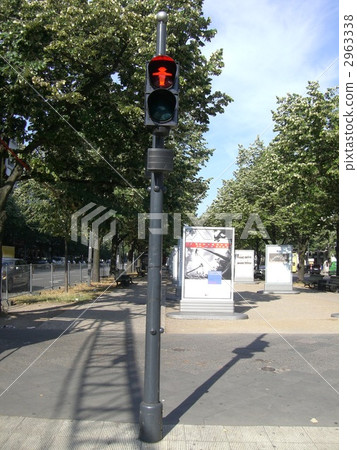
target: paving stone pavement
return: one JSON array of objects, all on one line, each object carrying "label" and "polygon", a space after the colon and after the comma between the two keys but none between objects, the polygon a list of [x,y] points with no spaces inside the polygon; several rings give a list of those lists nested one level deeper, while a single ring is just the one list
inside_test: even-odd
[{"label": "paving stone pavement", "polygon": [[241,427],[225,426],[190,425],[186,424],[170,425],[163,426],[163,439],[156,443],[146,443],[138,440],[139,428],[137,424],[96,421],[82,421],[26,418],[20,417],[0,416],[0,447],[6,449],[30,450],[104,449],[141,450],[149,449],[162,450],[268,450],[337,450],[339,446],[338,428],[332,427],[290,427],[268,426],[245,426]]},{"label": "paving stone pavement", "polygon": [[[139,440],[139,427],[137,423],[127,423],[104,420],[83,420],[38,418],[15,415],[7,415],[5,410],[0,410],[0,448],[9,449],[43,450],[82,449],[116,449],[199,450],[203,449],[242,450],[263,450],[268,449],[291,450],[334,450],[339,448],[339,428],[334,426],[324,427],[312,424],[308,426],[273,426],[269,425],[243,426],[196,424],[180,423],[169,425],[163,424],[163,439],[156,443],[146,443]],[[237,312],[243,312],[249,316],[249,320],[237,321],[209,320],[209,327],[206,320],[182,320],[168,317],[167,313],[179,310],[179,304],[175,296],[173,287],[169,284],[165,287],[167,300],[162,309],[162,322],[166,333],[171,334],[283,333],[298,334],[317,334],[321,335],[338,334],[338,293],[324,293],[301,288],[299,295],[263,295],[257,293],[262,286],[256,284],[236,286],[235,308]],[[129,289],[121,289],[108,293],[107,299],[125,299],[125,307],[130,309],[135,315],[132,328],[133,333],[142,333],[145,325],[145,301],[146,281],[139,281]],[[40,328],[45,330],[60,324],[64,329],[85,306],[78,306],[70,314],[66,311],[60,316],[41,322]],[[90,327],[90,320],[83,317],[77,325],[77,329]]]}]

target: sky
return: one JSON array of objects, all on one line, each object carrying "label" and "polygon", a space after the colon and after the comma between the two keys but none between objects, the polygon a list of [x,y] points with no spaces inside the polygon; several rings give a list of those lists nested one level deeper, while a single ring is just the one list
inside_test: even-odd
[{"label": "sky", "polygon": [[305,94],[308,81],[319,81],[322,90],[339,85],[338,45],[339,5],[338,0],[219,0],[205,0],[203,8],[204,15],[211,18],[211,27],[217,30],[215,38],[203,48],[203,53],[207,56],[217,49],[223,48],[223,55],[225,66],[221,75],[213,78],[213,90],[219,90],[231,96],[235,100],[226,108],[224,113],[212,118],[209,131],[205,136],[208,148],[215,148],[214,154],[199,174],[205,178],[213,178],[207,197],[199,204],[198,215],[202,214],[217,196],[217,191],[222,185],[222,179],[230,179],[235,169],[238,145],[248,146],[259,136],[267,146],[273,137],[273,125],[271,111],[276,109],[276,96],[282,97],[290,93]]}]

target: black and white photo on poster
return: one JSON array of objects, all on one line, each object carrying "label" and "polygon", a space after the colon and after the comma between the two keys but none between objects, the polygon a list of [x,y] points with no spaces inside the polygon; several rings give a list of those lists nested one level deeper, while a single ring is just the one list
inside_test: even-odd
[{"label": "black and white photo on poster", "polygon": [[184,275],[185,279],[207,279],[209,283],[219,283],[219,279],[226,280],[230,280],[232,276],[232,252],[233,232],[231,229],[213,228],[188,228],[185,229],[185,254]]}]

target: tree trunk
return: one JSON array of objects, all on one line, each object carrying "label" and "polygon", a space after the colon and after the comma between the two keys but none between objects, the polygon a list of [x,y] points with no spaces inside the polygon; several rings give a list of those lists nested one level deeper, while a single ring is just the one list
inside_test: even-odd
[{"label": "tree trunk", "polygon": [[255,242],[255,249],[257,260],[257,268],[258,270],[260,266],[261,258],[260,245],[260,239],[256,239]]},{"label": "tree trunk", "polygon": [[118,235],[117,233],[113,236],[111,244],[111,253],[110,270],[110,274],[115,274],[116,268],[117,256],[119,244],[118,239]]},{"label": "tree trunk", "polygon": [[64,280],[65,292],[68,292],[69,286],[68,266],[68,244],[67,239],[64,240],[65,256],[65,261],[64,276]]},{"label": "tree trunk", "polygon": [[135,264],[133,263],[134,259],[134,242],[135,241],[131,242],[130,247],[128,253],[128,263],[127,272],[132,272],[133,274],[136,270]]},{"label": "tree trunk", "polygon": [[[16,165],[13,170],[10,176],[6,177],[5,172],[4,156],[6,156],[6,152],[0,144],[0,157],[1,161],[0,174],[0,243],[1,251],[0,258],[1,256],[0,265],[0,275],[2,280],[2,244],[3,238],[6,219],[6,207],[7,201],[9,196],[12,191],[15,184],[21,177],[23,170],[21,166]],[[0,282],[0,312],[1,310],[2,288]]]},{"label": "tree trunk", "polygon": [[339,276],[339,223],[337,223],[337,228],[336,245],[335,249],[336,253],[336,276]]},{"label": "tree trunk", "polygon": [[111,275],[112,273],[114,274],[117,268],[116,263],[117,265],[117,257],[119,250],[119,246],[128,235],[129,234],[125,234],[121,237],[120,238],[119,231],[117,231],[115,235],[114,235],[112,239],[111,254],[110,271]]},{"label": "tree trunk", "polygon": [[99,282],[100,280],[100,250],[94,247],[93,252],[92,272],[92,281],[95,282]]},{"label": "tree trunk", "polygon": [[2,310],[2,278],[3,280],[2,273],[2,254],[3,238],[4,224],[6,220],[6,213],[7,212],[3,211],[0,214],[0,278],[0,314]]},{"label": "tree trunk", "polygon": [[303,282],[304,280],[304,275],[305,259],[305,255],[307,248],[307,241],[303,241],[298,243],[298,257],[299,261],[298,266],[298,281]]}]

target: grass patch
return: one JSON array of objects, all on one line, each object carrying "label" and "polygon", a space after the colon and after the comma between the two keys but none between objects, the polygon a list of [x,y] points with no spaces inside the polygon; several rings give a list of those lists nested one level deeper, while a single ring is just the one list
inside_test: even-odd
[{"label": "grass patch", "polygon": [[45,290],[33,293],[34,294],[27,294],[15,297],[11,299],[12,305],[20,305],[40,303],[46,302],[53,303],[80,303],[92,301],[100,295],[106,289],[111,289],[112,281],[108,279],[108,281],[97,283],[92,283],[90,287],[85,283],[69,287],[68,292],[65,292],[64,288],[60,288],[55,290]]}]

